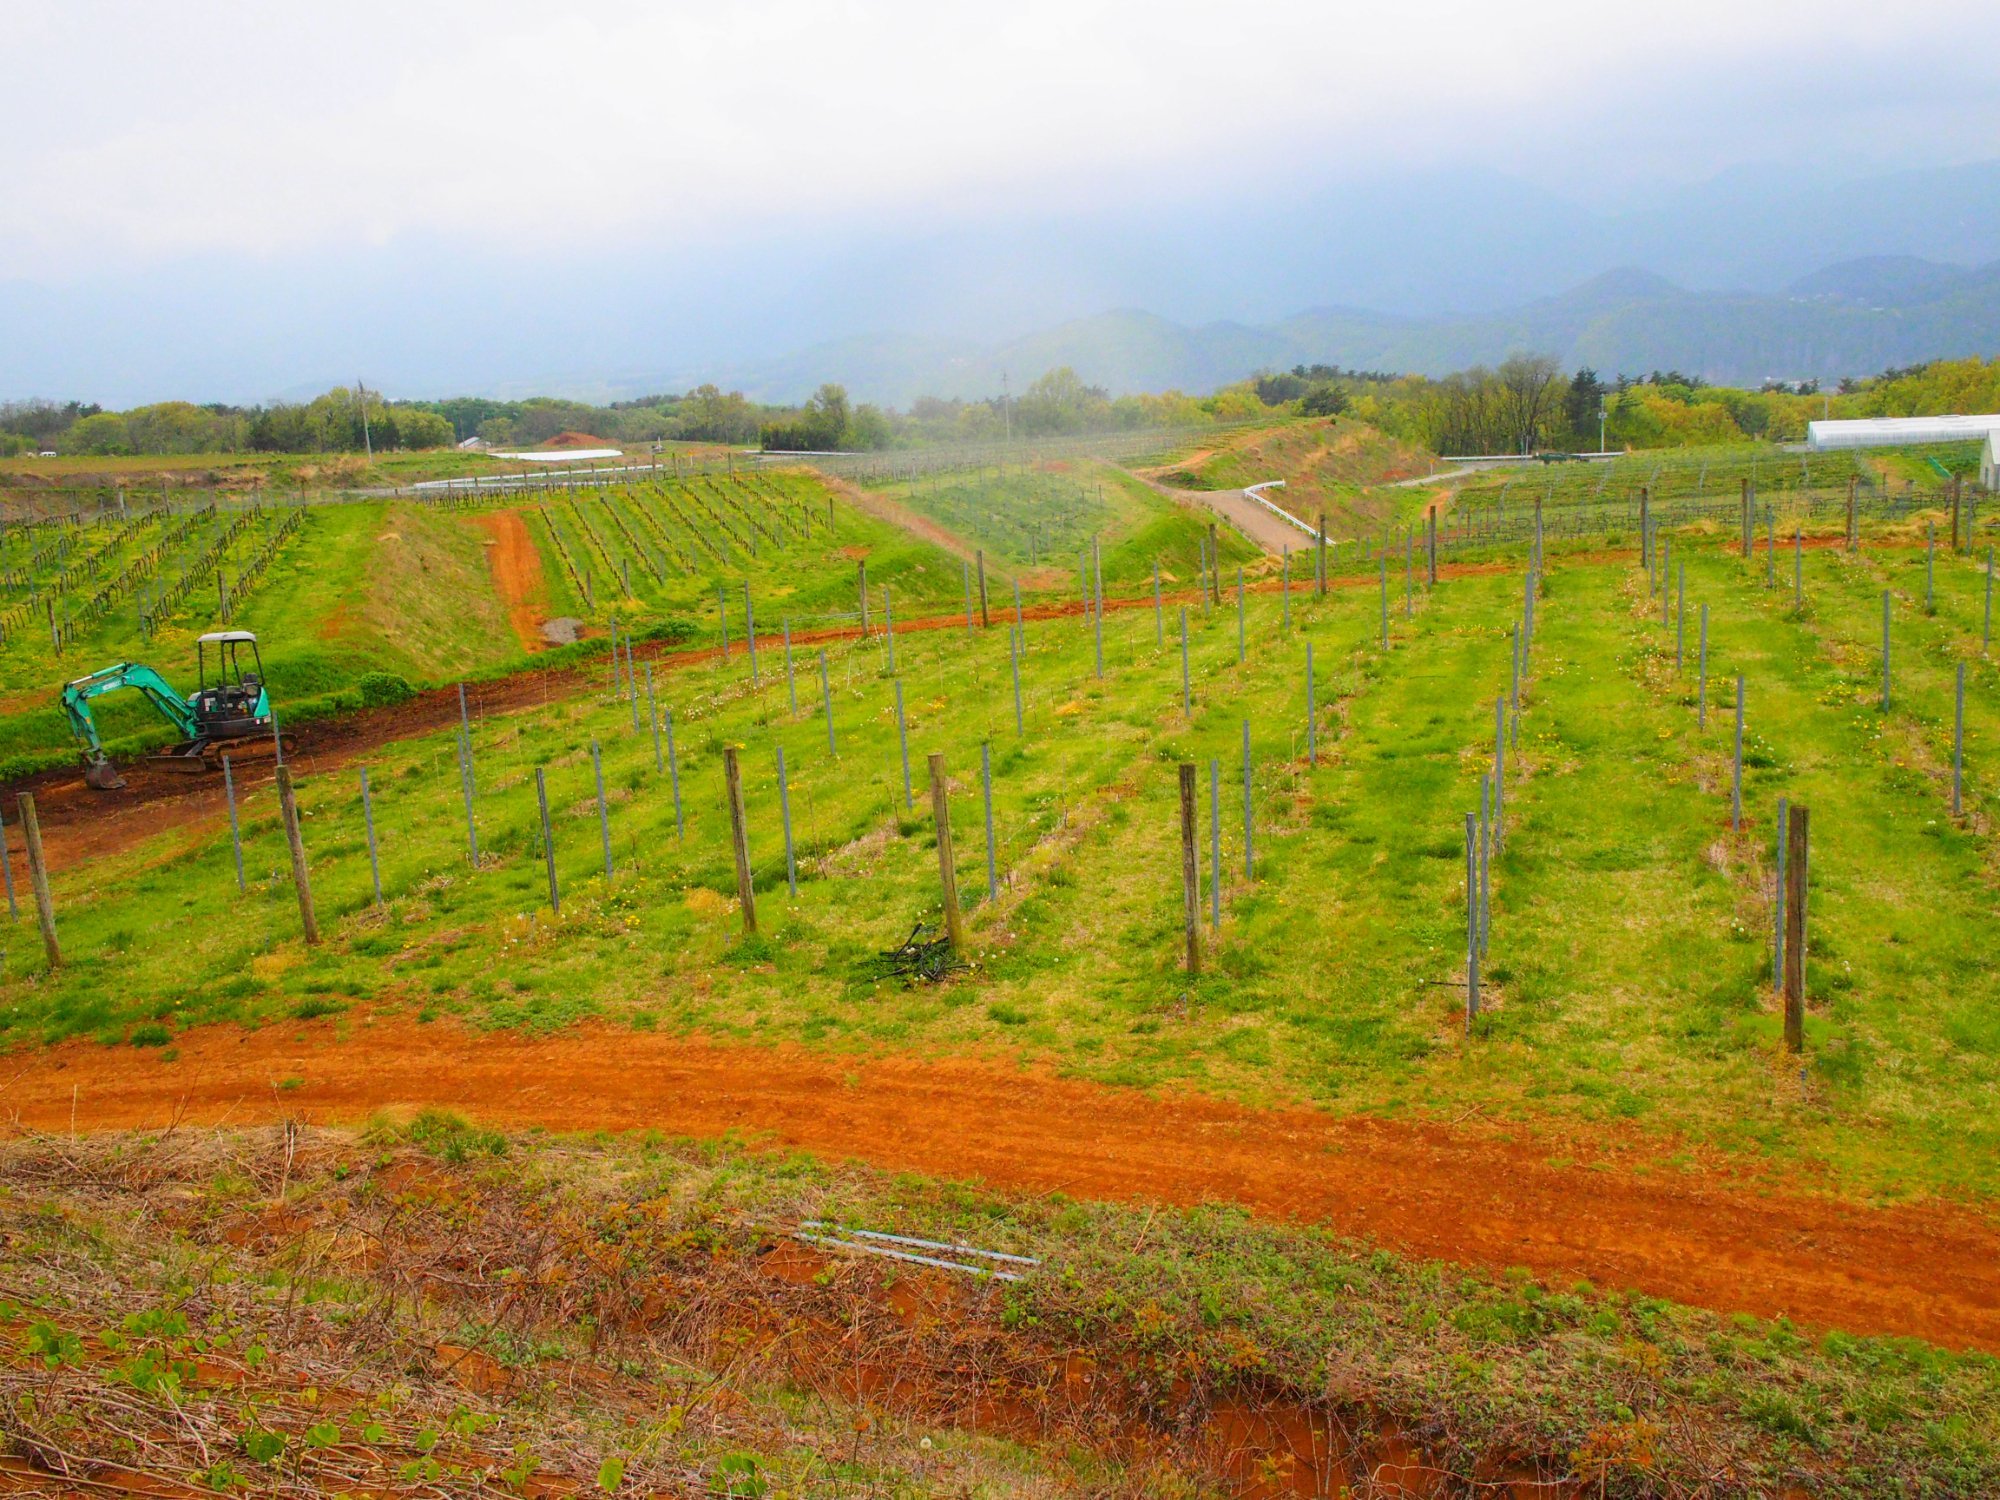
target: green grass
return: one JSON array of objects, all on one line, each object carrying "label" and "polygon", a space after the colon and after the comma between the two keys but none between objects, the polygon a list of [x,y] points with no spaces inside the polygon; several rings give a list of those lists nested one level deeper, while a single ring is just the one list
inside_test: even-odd
[{"label": "green grass", "polygon": [[[1118,467],[1103,463],[1052,463],[1009,470],[941,471],[882,487],[884,493],[951,532],[967,548],[985,551],[990,577],[1018,578],[1026,591],[1051,589],[1074,599],[1082,587],[1079,569],[1096,543],[1106,587],[1127,589],[1150,578],[1156,561],[1167,580],[1193,580],[1201,565],[1201,547],[1213,514],[1163,496]],[[1217,546],[1224,571],[1257,558],[1258,550],[1227,526],[1218,529]]]},{"label": "green grass", "polygon": [[[45,976],[31,942],[8,945],[1,1034],[15,1041],[281,1015],[310,997],[462,1014],[483,1025],[554,1027],[591,1015],[717,1036],[847,1049],[1000,1047],[1106,1083],[1191,1086],[1261,1103],[1307,1099],[1352,1110],[1597,1121],[1817,1169],[1848,1190],[1990,1193],[1999,1130],[1984,1103],[2000,1063],[1990,944],[1992,665],[1981,661],[1968,821],[1951,821],[1935,768],[1942,658],[1968,652],[1969,565],[1940,570],[1940,610],[1912,634],[1908,696],[1883,724],[1840,632],[1864,637],[1877,567],[1906,576],[1910,556],[1814,557],[1816,616],[1794,620],[1761,568],[1690,544],[1690,604],[1711,604],[1709,723],[1695,729],[1693,637],[1680,672],[1635,568],[1552,557],[1508,793],[1510,839],[1497,862],[1487,1015],[1473,1040],[1463,1036],[1463,813],[1476,805],[1521,596],[1518,574],[1468,576],[1396,606],[1385,654],[1373,588],[1294,595],[1290,637],[1271,594],[1250,598],[1246,660],[1238,664],[1235,606],[1190,611],[1193,712],[1183,712],[1174,615],[1158,644],[1150,606],[1108,614],[1101,681],[1086,621],[1029,622],[1022,680],[1026,732],[1014,732],[1006,631],[929,630],[897,639],[916,797],[906,807],[884,642],[827,646],[838,754],[828,748],[814,648],[797,652],[794,714],[781,651],[766,643],[754,688],[743,656],[657,675],[674,718],[687,837],[629,705],[601,694],[475,725],[482,869],[468,870],[454,748],[445,736],[386,747],[370,763],[389,911],[373,913],[352,772],[307,776],[302,795],[326,946],[303,950],[269,789],[246,795],[248,896],[236,896],[225,829],[217,824],[64,872],[56,890],[70,966]],[[1769,974],[1771,815],[1780,794],[1811,804],[1816,834],[1805,1068],[1782,1059]],[[883,981],[875,957],[938,908],[922,757],[946,754],[976,974],[938,992]],[[1223,919],[1199,981],[1180,972],[1175,763],[1200,765],[1203,866],[1209,859],[1208,761],[1221,773]],[[741,941],[719,768],[724,744],[741,744],[763,938]],[[1749,678],[1748,829],[1730,834],[1726,680]],[[561,919],[547,915],[534,806],[535,766],[546,770],[564,897]],[[1240,749],[1243,720],[1252,723],[1257,873],[1242,876]],[[988,902],[978,774],[980,742],[991,742],[999,896]],[[773,754],[785,747],[801,894],[786,894]],[[617,875],[603,878],[588,745],[602,744]],[[1304,647],[1315,651],[1318,764],[1305,764]],[[1816,580],[1852,566],[1847,593]]]},{"label": "green grass", "polygon": [[[961,595],[960,566],[937,548],[839,503],[828,521],[826,491],[813,477],[786,473],[714,476],[507,500],[524,519],[541,561],[540,615],[572,615],[599,632],[615,621],[625,630],[720,641],[719,586],[736,642],[744,638],[746,586],[755,600],[760,636],[858,619],[855,563],[866,560],[878,609],[885,584],[914,608],[946,606]],[[420,687],[504,673],[528,664],[487,562],[482,510],[393,501],[311,505],[227,621],[256,632],[272,698],[284,723],[357,706],[363,676],[386,671]],[[213,520],[163,516],[125,532],[116,520],[80,529],[74,552],[27,565],[58,533],[44,528],[8,536],[0,566],[21,572],[21,585],[0,592],[0,609],[69,570],[70,596],[57,611],[79,619],[77,635],[58,657],[39,616],[18,620],[0,651],[0,769],[11,775],[68,763],[75,751],[56,699],[63,681],[118,661],[152,664],[184,693],[195,686],[195,636],[223,624],[211,573],[169,612],[152,606],[153,632],[142,630],[142,604],[198,561],[233,511]],[[172,738],[172,732],[137,695],[113,694],[92,705],[101,735],[114,756],[140,754]],[[82,600],[138,562],[143,589],[121,596],[102,615],[83,617]],[[221,571],[234,583],[281,512],[274,509],[229,547]],[[171,538],[174,544],[148,563],[148,551]]]}]

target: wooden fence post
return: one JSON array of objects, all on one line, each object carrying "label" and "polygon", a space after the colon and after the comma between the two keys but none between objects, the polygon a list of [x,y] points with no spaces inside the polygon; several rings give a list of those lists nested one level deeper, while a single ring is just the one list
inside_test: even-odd
[{"label": "wooden fence post", "polygon": [[1794,805],[1788,815],[1788,855],[1786,865],[1786,945],[1784,969],[1785,1045],[1793,1054],[1804,1051],[1804,987],[1809,835],[1808,808]]},{"label": "wooden fence post", "polygon": [[952,950],[963,950],[964,936],[955,878],[955,863],[949,814],[948,787],[943,754],[934,752],[928,756],[932,809],[936,839],[946,935]]},{"label": "wooden fence post", "polygon": [[1197,846],[1197,812],[1196,767],[1192,761],[1179,764],[1180,831],[1184,900],[1185,964],[1189,976],[1199,976],[1201,963],[1199,929],[1200,916],[1199,873]]},{"label": "wooden fence post", "polygon": [[746,936],[756,936],[757,919],[740,768],[737,747],[730,745],[723,750],[727,801],[731,820],[732,840],[738,895],[742,913],[743,929]]},{"label": "wooden fence post", "polygon": [[62,959],[56,928],[52,900],[33,794],[21,793],[18,800],[31,881],[46,958],[51,969],[61,967]]},{"label": "wooden fence post", "polygon": [[280,765],[275,772],[280,801],[281,815],[289,848],[293,879],[299,903],[304,939],[309,946],[316,946],[320,940],[309,880],[309,876],[290,768]]}]

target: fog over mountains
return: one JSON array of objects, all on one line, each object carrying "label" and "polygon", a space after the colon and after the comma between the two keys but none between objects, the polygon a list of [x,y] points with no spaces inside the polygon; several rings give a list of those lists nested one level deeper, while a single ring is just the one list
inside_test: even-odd
[{"label": "fog over mountains", "polygon": [[1316,308],[1261,326],[1224,321],[1189,327],[1139,310],[1116,311],[1072,321],[994,346],[905,338],[855,338],[730,371],[729,381],[764,399],[790,399],[826,379],[843,379],[859,396],[902,406],[918,395],[984,395],[1061,364],[1116,392],[1173,388],[1204,392],[1258,370],[1321,362],[1359,369],[1441,374],[1524,350],[1554,353],[1569,367],[1590,366],[1607,375],[1674,369],[1718,383],[1755,386],[1767,379],[1836,378],[1929,359],[2000,353],[2000,262],[1972,270],[1906,257],[1875,257],[1824,268],[1778,293],[1690,291],[1647,271],[1608,271],[1561,294],[1491,314],[1421,318],[1342,308]]},{"label": "fog over mountains", "polygon": [[2000,160],[1843,180],[1783,169],[1738,169],[1694,186],[1637,193],[1609,208],[1481,170],[1284,182],[1141,187],[1079,207],[1019,209],[1001,199],[887,221],[862,214],[738,242],[630,243],[560,254],[510,250],[504,219],[478,239],[403,236],[372,246],[261,256],[218,252],[56,280],[0,282],[0,396],[81,397],[121,405],[172,397],[252,401],[363,379],[395,396],[554,393],[604,400],[714,381],[771,401],[797,399],[823,380],[842,380],[858,398],[905,404],[916,395],[987,395],[1065,363],[1112,389],[1209,389],[1262,368],[1314,362],[1437,373],[1528,347],[1609,373],[1677,368],[1729,383],[1862,374],[1935,356],[2000,353]]}]

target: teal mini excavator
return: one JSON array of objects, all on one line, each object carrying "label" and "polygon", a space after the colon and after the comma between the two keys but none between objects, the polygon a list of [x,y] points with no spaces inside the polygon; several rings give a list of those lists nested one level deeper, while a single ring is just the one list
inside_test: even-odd
[{"label": "teal mini excavator", "polygon": [[[181,741],[151,757],[154,762],[195,772],[214,768],[222,755],[268,755],[291,748],[289,741],[278,746],[255,635],[247,631],[218,631],[198,637],[198,688],[183,698],[150,666],[122,662],[66,684],[61,693],[62,710],[83,757],[86,784],[97,790],[115,790],[127,784],[103,749],[92,715],[91,701],[109,692],[132,688],[181,734]],[[209,683],[212,647],[216,682]]]}]

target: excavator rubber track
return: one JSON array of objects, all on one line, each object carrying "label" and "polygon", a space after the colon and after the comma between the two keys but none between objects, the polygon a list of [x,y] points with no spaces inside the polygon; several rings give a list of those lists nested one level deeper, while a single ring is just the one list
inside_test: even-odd
[{"label": "excavator rubber track", "polygon": [[[233,765],[274,760],[277,756],[279,745],[268,732],[228,738],[186,741],[158,752],[148,758],[149,763],[186,774],[197,775],[219,771],[223,756],[228,756]],[[289,756],[294,752],[295,742],[290,734],[281,735],[283,755]]]}]

